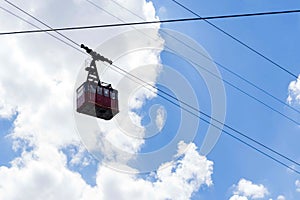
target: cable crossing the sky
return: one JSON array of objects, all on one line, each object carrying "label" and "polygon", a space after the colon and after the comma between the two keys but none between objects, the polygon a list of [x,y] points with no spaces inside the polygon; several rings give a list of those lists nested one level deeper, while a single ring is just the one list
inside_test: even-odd
[{"label": "cable crossing the sky", "polygon": [[[239,141],[251,148],[264,155],[268,157],[274,161],[297,173],[298,174],[300,174],[300,172],[297,170],[291,167],[274,157],[266,153],[252,145],[237,137],[233,135],[227,131],[214,124],[213,124],[207,120],[185,108],[183,108],[177,103],[162,95],[158,93],[156,94],[161,97],[180,108],[188,112],[196,117],[222,131],[226,134]],[[241,133],[240,135],[250,140],[270,151],[271,151],[281,157],[299,166],[300,166],[300,164],[297,162],[272,149],[253,139],[246,135],[223,123],[222,123],[208,115],[197,109],[181,101],[176,99],[177,101],[182,103],[189,107],[194,109],[198,111],[199,113],[204,115],[210,119],[220,123],[220,125],[223,125],[233,131],[237,133]],[[166,95],[170,97],[171,97],[173,96],[148,83],[137,77],[136,77],[138,81],[139,80],[148,85],[150,85],[154,88]],[[127,72],[121,68],[113,64],[111,66],[117,69],[122,71],[128,76],[135,77],[135,76]],[[143,84],[142,86],[145,87]],[[149,88],[146,87],[148,90]]]},{"label": "cable crossing the sky", "polygon": [[[187,44],[185,42],[174,37],[163,30],[161,31],[164,32],[174,39],[188,47],[206,58],[211,61],[215,63],[230,73],[244,81],[250,85],[261,91],[274,99],[284,105],[287,106],[297,112],[300,113],[300,111],[296,109],[288,104],[284,102],[270,93],[251,82],[234,72],[228,68],[205,55],[201,52]],[[277,152],[261,143],[260,143],[237,130],[227,125],[220,122],[219,120],[213,119],[215,121],[235,132],[244,137],[259,145],[280,156],[299,166],[299,163],[295,163],[295,161],[291,160],[283,155]],[[190,108],[198,113],[205,115],[207,117],[212,118],[205,113],[204,113],[199,110],[196,109],[177,99],[165,92],[161,90],[159,91],[163,93],[166,95]],[[123,9],[142,20],[146,20],[144,18],[127,8],[122,5],[114,0],[110,1],[114,3]],[[94,6],[100,9],[111,16],[112,16],[121,21],[124,22],[123,20],[103,8],[89,0],[85,0]],[[116,66],[115,66],[125,74],[127,72],[120,68]],[[137,79],[141,78],[135,77],[133,78]],[[148,85],[153,87],[153,85],[147,84]],[[266,104],[262,102],[263,106],[264,105]],[[256,98],[252,96],[251,96],[251,98]],[[275,112],[279,112],[276,109]],[[146,34],[142,32],[142,33],[146,35]],[[155,88],[153,89],[157,89],[159,88]],[[143,82],[142,80],[139,81]]]},{"label": "cable crossing the sky", "polygon": [[[241,89],[230,82],[220,77],[203,66],[199,65],[199,64],[194,62],[187,58],[185,58],[185,59],[213,76],[218,79],[224,82],[235,89],[252,99],[254,100],[285,118],[294,123],[297,125],[300,125],[300,123],[277,110],[250,94]],[[260,90],[274,99],[285,105],[287,105],[300,114],[299,110],[298,110],[287,104],[282,101],[273,95],[264,90],[242,77],[241,77],[227,68],[225,66],[225,70],[229,71],[236,76],[245,81],[249,84],[256,88]],[[121,19],[98,5],[94,3],[89,0],[85,0],[89,3],[99,9],[121,21],[123,22],[125,21]],[[191,48],[198,53],[199,53],[208,59],[213,62],[216,62],[210,58],[192,47],[189,46],[189,45],[185,45]],[[144,35],[154,40],[156,40],[138,29],[137,31],[138,31]],[[171,35],[167,33],[166,33],[174,39],[184,44],[185,44],[184,41],[179,40]],[[172,49],[165,45],[165,48],[171,50],[172,53]],[[166,32],[163,29],[162,32]],[[133,28],[136,30],[135,26]],[[143,18],[140,19],[144,20]]]},{"label": "cable crossing the sky", "polygon": [[[209,59],[227,71],[241,79],[254,87],[269,96],[282,104],[299,113],[300,113],[300,111],[289,105],[273,95],[261,88],[252,83],[239,75],[233,72],[219,63],[209,58],[207,59]],[[57,31],[66,30],[74,30],[71,28],[65,28],[67,29],[62,28],[56,29],[49,26],[36,18],[28,13],[25,13],[28,15],[41,23],[51,29],[46,30],[44,29],[41,29],[33,31],[22,31],[14,32],[0,33],[0,35],[23,33],[44,32],[54,31],[56,32],[60,35],[72,42],[74,44],[78,46],[80,46],[80,45],[69,38],[66,37]],[[272,15],[277,14],[284,14],[289,13],[300,12],[300,10],[291,10],[289,11],[268,12],[262,13],[243,14],[235,15],[230,15],[211,17],[204,18],[200,17],[197,19],[201,19],[203,20],[221,18],[233,17],[250,16]],[[268,107],[279,114],[293,122],[299,125],[299,123],[295,121],[278,111],[273,109],[269,106],[265,104],[266,107]],[[8,3],[24,13],[24,11],[23,11],[15,5],[10,2],[6,0],[4,0]],[[87,1],[100,9],[105,10],[101,8],[94,3],[88,0]],[[124,23],[122,24],[112,24],[113,26],[116,25],[121,25],[130,24],[132,23]],[[137,24],[148,23],[155,23],[153,22],[140,22]],[[72,27],[77,29],[77,28],[81,29],[85,27]],[[232,86],[232,84],[228,83],[228,81],[224,80],[228,84]],[[110,14],[120,20],[122,20],[121,19],[111,14]],[[163,22],[164,20],[160,21],[154,21],[157,22]],[[252,98],[257,101],[257,99],[252,97],[250,98]],[[92,26],[94,28],[98,26]],[[175,1],[173,1],[177,3],[179,2]],[[188,9],[189,8],[184,7],[184,8]],[[109,12],[105,12],[107,13],[109,14]],[[183,6],[182,4],[179,5]],[[296,74],[295,77],[297,78]],[[258,102],[262,103],[261,101]],[[201,54],[204,56],[202,53]]]},{"label": "cable crossing the sky", "polygon": [[[48,25],[32,15],[27,12],[26,12],[14,4],[6,0],[3,0],[20,11],[25,14],[34,19],[45,26],[51,29],[54,29]],[[54,31],[58,34],[72,43],[78,46],[81,46],[73,40],[57,31]]]},{"label": "cable crossing the sky", "polygon": [[[282,70],[289,74],[295,78],[298,79],[298,76],[285,68],[268,57],[256,50],[252,47],[242,41],[236,37],[209,21],[208,20],[210,19],[207,19],[203,18],[203,22],[204,21],[210,25],[224,34],[228,36],[240,44],[256,54],[263,58],[277,67]],[[196,16],[200,18],[202,18],[200,15],[193,11],[176,0],[170,0],[173,2],[184,9]],[[259,14],[262,15],[262,14],[263,13]],[[255,15],[258,16],[260,15]],[[253,14],[252,16],[254,16]]]},{"label": "cable crossing the sky", "polygon": [[[0,9],[1,9],[6,12],[25,22],[36,28],[37,28],[41,30],[41,28],[27,20],[21,17],[6,9],[1,6],[0,5]],[[69,43],[68,43],[60,38],[56,36],[49,32],[46,32],[47,34],[65,44],[78,51],[84,54],[86,54],[85,52]]]},{"label": "cable crossing the sky", "polygon": [[[240,14],[228,15],[212,16],[206,17],[186,18],[178,19],[160,20],[141,22],[120,23],[114,24],[93,25],[87,26],[64,27],[60,28],[54,28],[38,30],[29,30],[19,31],[5,32],[1,32],[0,35],[24,34],[33,33],[49,32],[77,30],[92,29],[105,28],[118,27],[127,26],[142,25],[151,24],[170,23],[181,22],[192,21],[196,21],[207,20],[218,19],[235,18],[248,17],[259,16],[263,16],[276,15],[283,14],[300,13],[300,10],[287,10],[285,11],[278,11],[268,12],[254,13]],[[8,2],[7,0],[4,1]]]},{"label": "cable crossing the sky", "polygon": [[[276,101],[300,114],[300,111],[294,107],[285,102],[273,95],[269,92],[250,81],[238,74],[234,72],[227,67],[222,64],[221,63],[214,60],[188,44],[181,40],[180,40],[168,33],[163,30],[161,31],[164,32],[164,33],[185,46],[189,48],[200,55],[213,62],[226,71],[240,79],[248,84],[262,92]],[[145,19],[137,14],[133,11],[125,7],[119,3],[114,0],[111,0],[111,3],[112,2],[133,15],[139,18],[140,19],[145,21]],[[111,16],[112,16],[121,21],[124,22],[124,21],[115,15],[114,15],[108,11],[91,1],[89,0],[85,0],[94,6],[100,9]],[[145,36],[146,34],[142,32]]]}]

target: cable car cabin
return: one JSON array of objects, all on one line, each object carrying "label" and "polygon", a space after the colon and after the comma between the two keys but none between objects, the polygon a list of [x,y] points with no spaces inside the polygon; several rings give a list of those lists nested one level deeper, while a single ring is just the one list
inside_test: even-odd
[{"label": "cable car cabin", "polygon": [[85,81],[77,90],[77,112],[92,116],[106,120],[110,120],[111,119],[119,112],[118,103],[118,91],[112,88],[111,85],[103,82],[100,83],[102,84],[96,84],[93,82]]}]

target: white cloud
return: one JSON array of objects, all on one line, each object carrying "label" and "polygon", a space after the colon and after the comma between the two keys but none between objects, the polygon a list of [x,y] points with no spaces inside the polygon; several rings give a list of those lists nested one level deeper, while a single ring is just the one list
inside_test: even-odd
[{"label": "white cloud", "polygon": [[296,180],[295,183],[297,193],[298,192],[300,192],[300,180]]},{"label": "white cloud", "polygon": [[286,199],[285,196],[281,195],[280,194],[277,198],[277,200],[285,200]]},{"label": "white cloud", "polygon": [[159,131],[161,131],[164,126],[166,118],[166,115],[165,111],[163,107],[159,107],[157,110],[156,117],[156,125]]},{"label": "white cloud", "polygon": [[[199,155],[194,144],[190,144],[190,148],[180,160],[163,164],[155,177],[148,177],[157,181],[150,181],[139,178],[135,175],[121,174],[100,164],[97,174],[97,185],[93,187],[87,184],[79,174],[68,169],[66,155],[60,150],[69,145],[78,145],[80,141],[74,130],[75,125],[72,120],[73,88],[76,74],[84,57],[75,51],[44,34],[33,34],[24,36],[6,36],[0,38],[1,45],[0,52],[1,65],[0,82],[0,110],[1,116],[8,117],[12,115],[17,107],[18,114],[11,137],[14,141],[14,147],[23,150],[22,155],[12,161],[10,167],[0,166],[0,199],[43,199],[47,200],[58,199],[90,200],[97,199],[131,199],[135,197],[142,199],[187,199],[203,185],[212,185],[211,175],[213,170],[213,163],[204,157]],[[76,25],[97,24],[115,22],[115,19],[89,5],[84,1],[76,0],[72,2],[53,1],[43,2],[33,0],[19,3],[17,4],[26,10],[34,10],[34,14],[54,27],[59,27],[76,23]],[[126,66],[128,71],[133,69],[142,64],[156,64],[156,67],[142,73],[143,76],[147,75],[149,81],[155,82],[160,69],[159,62],[159,52],[148,51],[130,55],[125,59],[119,61],[120,66]],[[134,140],[123,135],[119,137],[121,133],[111,124],[102,122],[100,133],[113,143],[128,151],[138,152],[144,140]],[[65,33],[76,41],[83,41],[87,44],[98,44],[128,28],[117,29],[106,29],[87,31],[70,32]],[[150,21],[156,18],[152,2],[137,0],[129,0],[125,6],[132,6]],[[0,11],[1,30],[15,30],[33,28]],[[78,153],[71,156],[70,164],[77,165],[80,161],[87,165],[89,161],[84,159],[83,150],[79,149]],[[141,100],[152,98],[156,95],[146,90],[131,97]],[[113,83],[117,83],[120,77],[107,77]],[[140,125],[141,117],[134,115],[135,123]],[[128,90],[136,86],[127,81]],[[32,151],[25,151],[28,146],[34,147]],[[102,54],[109,57],[109,49]],[[161,41],[154,41],[159,46],[163,45]],[[123,45],[129,45],[132,41],[125,41]],[[187,146],[182,142],[179,146]],[[111,4],[105,6],[110,9]],[[130,18],[127,13],[126,20]],[[153,27],[159,28],[159,24]],[[1,2],[5,7],[8,5]],[[119,194],[119,198],[114,198]]]},{"label": "white cloud", "polygon": [[71,158],[69,162],[72,166],[76,166],[85,167],[89,165],[93,162],[93,158],[92,155],[89,154],[86,149],[82,144],[79,144],[75,146],[68,147],[70,150],[70,158]]},{"label": "white cloud", "polygon": [[[15,128],[12,135],[13,139],[21,139],[30,140],[30,143],[37,145],[42,142],[50,143],[58,147],[62,147],[71,144],[78,144],[79,139],[74,129],[75,125],[72,119],[73,113],[73,93],[76,74],[83,60],[87,56],[82,56],[72,49],[58,42],[54,39],[45,34],[37,34],[33,35],[0,37],[2,47],[0,51],[1,64],[0,85],[0,117],[9,117],[15,113],[16,107],[19,114],[15,122]],[[46,22],[53,26],[61,26],[64,24],[69,24],[76,21],[76,25],[85,24],[97,24],[115,22],[115,18],[104,13],[89,4],[85,1],[67,2],[63,3],[59,1],[49,2],[46,4],[41,4],[33,0],[25,4],[21,2],[17,4],[26,10],[34,9],[36,15]],[[66,34],[76,41],[85,41],[85,43],[100,44],[108,38],[120,33],[125,30],[132,30],[128,27],[123,29],[84,31],[79,35],[74,31]],[[129,71],[139,66],[150,62],[158,65],[159,61],[158,56],[159,52],[147,51],[142,52],[137,52],[138,55],[131,55],[116,63],[120,66],[125,67]],[[123,3],[125,7],[134,5],[140,15],[145,15],[150,19],[156,19],[154,7],[151,2],[140,1],[136,0],[131,0]],[[1,19],[7,18],[0,28],[16,29],[33,28],[10,15],[0,11]],[[111,131],[118,134],[115,138],[125,139],[119,143],[127,149],[132,149],[135,153],[140,147],[144,141],[137,141],[125,136],[121,131]],[[144,101],[155,96],[155,93],[144,90],[139,93],[131,96]],[[154,82],[159,71],[155,67],[144,73],[149,80]],[[106,73],[103,78],[112,82],[114,86],[122,76],[110,77]],[[137,85],[131,83],[131,80],[127,80],[127,91],[131,91]],[[123,11],[125,19],[135,19],[132,15]],[[112,125],[107,124],[104,128],[105,133],[112,130]],[[132,113],[130,113],[135,116],[136,124],[140,124],[141,117]],[[134,41],[123,39],[124,47]],[[108,10],[111,9],[111,4],[103,4],[104,8]],[[57,13],[50,12],[51,8],[58,6]],[[124,99],[125,103],[120,102],[121,109],[125,110],[122,106],[126,104],[128,107],[128,102]],[[154,41],[158,46],[162,46],[162,41]],[[100,53],[109,56],[109,50]],[[143,134],[143,129],[141,129],[137,134]],[[120,101],[124,98],[120,92]],[[159,24],[155,26],[158,32]],[[7,4],[3,3],[5,7],[9,7]],[[141,36],[140,40],[145,40]],[[123,137],[118,137],[121,133]],[[62,10],[59,8],[68,8]],[[111,47],[112,51],[115,47]]]},{"label": "white cloud", "polygon": [[0,167],[0,199],[14,200],[21,199],[27,200],[32,199],[43,199],[47,200],[62,199],[80,199],[82,191],[89,186],[88,186],[78,173],[72,172],[65,167],[66,161],[65,155],[58,151],[57,149],[45,144],[42,148],[37,149],[33,152],[23,152],[22,157],[17,158],[13,161],[11,167]]},{"label": "white cloud", "polygon": [[211,180],[212,168],[212,162],[207,160],[206,158],[199,155],[194,144],[191,144],[191,148],[187,151],[182,160],[176,162],[166,163],[161,166],[157,174],[150,176],[155,177],[156,181],[150,181],[138,178],[133,175],[120,173],[116,173],[114,170],[101,166],[98,171],[97,180],[98,190],[102,191],[104,195],[104,199],[119,199],[123,200],[132,199],[141,199],[145,200],[160,199],[181,199],[185,200],[190,198],[194,192],[198,190],[200,186],[205,185],[211,186],[212,182]]},{"label": "white cloud", "polygon": [[143,7],[143,11],[145,18],[146,21],[153,20],[159,20],[159,18],[157,17],[154,18],[152,17],[156,15],[155,10],[154,8],[153,10],[154,5],[153,5],[152,1],[143,1],[144,5]]},{"label": "white cloud", "polygon": [[[157,176],[159,180],[154,184],[160,191],[164,191],[169,194],[163,198],[166,199],[189,199],[192,193],[198,190],[201,185],[211,186],[212,182],[211,177],[213,169],[213,163],[207,160],[204,156],[200,156],[196,150],[198,148],[193,144],[189,144],[188,150],[186,151],[182,160],[170,163],[164,163],[158,171]],[[173,192],[175,191],[182,191],[180,192]]]},{"label": "white cloud", "polygon": [[16,113],[16,108],[12,106],[7,103],[2,99],[0,101],[0,118],[5,118],[9,119],[10,118]]},{"label": "white cloud", "polygon": [[234,195],[231,197],[230,196],[230,200],[248,200],[248,198],[244,196]]},{"label": "white cloud", "polygon": [[162,164],[157,173],[148,176],[156,181],[139,178],[132,174],[121,173],[100,165],[96,177],[96,186],[92,187],[87,184],[78,173],[69,171],[66,166],[66,156],[55,148],[46,144],[45,145],[30,152],[24,152],[20,158],[16,158],[12,163],[12,167],[0,167],[0,199],[42,199],[46,200],[59,199],[90,200],[94,200],[98,199],[103,200],[118,199],[122,200],[141,199],[145,200],[166,199],[174,199],[183,200],[190,199],[193,193],[197,191],[200,187],[204,185],[208,186],[212,185],[211,177],[213,169],[213,163],[202,156],[200,156],[194,144],[190,144],[190,148],[186,151],[182,159],[168,163]]},{"label": "white cloud", "polygon": [[288,89],[289,94],[287,100],[288,103],[291,104],[295,104],[293,103],[299,104],[300,102],[300,74],[298,78],[298,79],[294,81],[293,81],[289,84]]},{"label": "white cloud", "polygon": [[100,166],[97,175],[97,185],[93,189],[103,193],[105,199],[146,199],[181,199],[185,200],[190,198],[194,192],[198,191],[201,186],[212,186],[212,181],[211,177],[213,170],[213,163],[198,153],[195,144],[185,144],[181,141],[181,145],[188,145],[190,146],[181,159],[174,161],[165,163],[160,166],[156,173],[152,173],[145,179],[138,178],[133,174],[129,174],[117,172],[110,168],[104,166]]},{"label": "white cloud", "polygon": [[265,198],[265,196],[269,194],[268,190],[267,189],[264,185],[260,184],[259,185],[255,184],[250,181],[243,179],[241,179],[238,184],[233,186],[234,188],[234,195],[230,198],[231,200],[236,199],[249,199],[247,198],[254,199],[260,199]]}]

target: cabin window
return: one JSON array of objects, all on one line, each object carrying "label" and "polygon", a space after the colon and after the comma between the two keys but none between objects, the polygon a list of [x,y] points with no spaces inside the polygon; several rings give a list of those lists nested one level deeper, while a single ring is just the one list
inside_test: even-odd
[{"label": "cabin window", "polygon": [[96,87],[92,85],[90,85],[89,90],[91,93],[96,93]]},{"label": "cabin window", "polygon": [[84,85],[82,85],[77,91],[77,95],[80,96],[83,94],[84,90]]},{"label": "cabin window", "polygon": [[116,95],[114,91],[111,91],[110,94],[111,99],[116,99]]},{"label": "cabin window", "polygon": [[98,85],[97,89],[97,93],[98,95],[102,95],[102,87],[99,87]]},{"label": "cabin window", "polygon": [[105,88],[104,89],[104,96],[109,97],[109,90]]}]

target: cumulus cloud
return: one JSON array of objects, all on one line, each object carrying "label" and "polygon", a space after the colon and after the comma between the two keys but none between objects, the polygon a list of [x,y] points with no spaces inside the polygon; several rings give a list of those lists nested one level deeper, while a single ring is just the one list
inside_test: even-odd
[{"label": "cumulus cloud", "polygon": [[191,143],[189,148],[180,160],[162,164],[158,171],[149,175],[148,179],[154,179],[155,181],[139,178],[131,174],[117,172],[100,164],[96,177],[96,186],[93,187],[87,184],[78,173],[68,170],[66,166],[66,155],[52,146],[46,144],[30,152],[24,152],[21,157],[14,159],[10,168],[6,167],[0,167],[0,199],[43,199],[48,200],[57,199],[94,200],[98,199],[102,200],[118,199],[122,200],[141,199],[149,200],[174,199],[183,200],[190,199],[194,192],[198,191],[201,186],[208,186],[212,185],[211,177],[213,169],[213,163],[198,153],[195,145]]},{"label": "cumulus cloud", "polygon": [[32,152],[23,152],[22,157],[14,159],[11,167],[0,167],[0,199],[22,199],[26,200],[33,199],[45,199],[49,200],[60,199],[81,199],[82,191],[87,187],[89,187],[82,178],[80,174],[70,171],[65,167],[66,161],[65,155],[52,146],[46,145],[46,144]]},{"label": "cumulus cloud", "polygon": [[230,197],[230,200],[247,200],[249,199],[245,196],[233,195],[234,196]]},{"label": "cumulus cloud", "polygon": [[[96,177],[96,186],[92,187],[86,183],[79,173],[72,171],[68,168],[68,160],[62,149],[72,145],[77,145],[81,142],[74,129],[75,125],[72,119],[73,111],[73,93],[76,74],[80,69],[80,64],[85,57],[73,50],[45,34],[36,34],[23,36],[6,36],[0,38],[1,45],[0,52],[1,65],[0,82],[0,117],[11,117],[17,110],[18,116],[14,122],[11,137],[14,141],[14,150],[21,149],[22,155],[12,161],[10,166],[0,166],[0,199],[43,199],[47,200],[60,199],[88,200],[94,199],[130,199],[137,197],[141,199],[188,199],[203,185],[212,186],[211,175],[213,171],[213,163],[197,153],[197,147],[193,144],[180,143],[178,151],[183,151],[182,146],[191,145],[180,159],[162,164],[157,173],[148,178],[155,181],[139,178],[135,175],[123,174],[115,171],[100,164]],[[42,20],[55,27],[78,25],[110,23],[117,22],[114,18],[80,0],[66,2],[56,1],[43,2],[33,0],[18,3],[23,9],[31,11]],[[159,52],[147,51],[133,54],[117,61],[119,66],[126,66],[128,71],[132,70],[142,64],[156,64],[154,67],[137,75],[146,76],[150,82],[155,83],[160,68]],[[137,152],[143,144],[143,140],[136,140],[126,137],[111,124],[103,122],[99,134],[126,151]],[[90,31],[72,32],[65,33],[76,41],[82,41],[87,44],[98,44],[119,33],[129,29],[122,28],[117,30],[106,29]],[[139,14],[150,20],[157,19],[152,2],[137,0],[128,0],[124,6],[129,7],[133,6]],[[6,13],[0,12],[1,30],[19,30],[33,28]],[[139,104],[128,105],[128,101],[124,102],[129,110],[143,105],[143,101],[155,97],[155,93],[144,90],[132,96]],[[84,150],[80,148],[77,153],[71,154],[70,165],[81,163],[85,166],[90,163],[84,156]],[[133,112],[129,112],[135,120],[135,124],[141,125],[141,117]],[[117,76],[111,77],[104,73],[103,78],[109,78],[115,85],[121,78]],[[134,19],[130,13],[118,12],[125,20]],[[109,57],[115,48],[111,48],[100,52]],[[128,90],[137,86],[128,81],[123,85]],[[118,47],[129,45],[133,42],[125,40]],[[108,3],[102,3],[104,7],[109,10],[112,5]],[[159,48],[164,43],[159,40],[155,42]],[[153,25],[157,29],[155,37],[157,37],[159,25]],[[98,141],[91,137],[91,143]],[[25,147],[32,147],[31,152]],[[136,133],[143,134],[142,129]],[[9,6],[1,2],[4,7]],[[120,101],[120,106],[124,105]]]},{"label": "cumulus cloud", "polygon": [[267,189],[264,185],[260,184],[255,184],[248,180],[242,179],[238,182],[238,184],[233,186],[234,188],[234,195],[229,199],[232,200],[242,200],[250,198],[251,199],[260,199],[265,198],[265,196],[269,194],[268,190]]},{"label": "cumulus cloud", "polygon": [[286,199],[285,196],[281,195],[280,194],[277,198],[277,200],[285,200]]},{"label": "cumulus cloud", "polygon": [[12,117],[16,112],[16,108],[12,106],[7,103],[2,99],[1,101],[0,99],[0,118],[4,118],[8,119]]},{"label": "cumulus cloud", "polygon": [[166,116],[165,110],[161,107],[157,109],[156,122],[155,120],[156,124],[156,125],[159,131],[161,131],[164,125],[166,118],[165,114]]},{"label": "cumulus cloud", "polygon": [[288,89],[289,94],[287,100],[288,103],[291,104],[296,104],[294,103],[299,104],[300,102],[300,74],[298,78],[298,79],[294,81],[293,81],[289,84]]},{"label": "cumulus cloud", "polygon": [[210,186],[212,183],[211,176],[213,168],[213,163],[204,157],[199,155],[194,144],[190,144],[191,146],[187,152],[186,152],[181,160],[162,164],[157,173],[150,175],[156,180],[151,182],[147,180],[137,178],[133,175],[123,174],[116,175],[114,171],[108,168],[100,167],[97,177],[98,177],[97,182],[100,190],[105,194],[104,199],[152,199],[181,199],[183,200],[190,199],[193,193],[197,191],[201,186],[205,185]]},{"label": "cumulus cloud", "polygon": [[[74,128],[75,126],[72,119],[73,113],[73,99],[74,83],[76,78],[76,74],[83,60],[87,56],[79,56],[78,52],[59,42],[45,34],[35,34],[37,35],[0,37],[1,43],[0,56],[2,61],[0,79],[0,117],[8,118],[18,111],[18,116],[14,123],[15,128],[13,131],[12,136],[15,140],[19,139],[28,140],[30,144],[38,145],[40,143],[46,141],[58,147],[62,147],[71,144],[78,144],[79,140]],[[76,21],[76,25],[87,24],[111,23],[116,22],[117,19],[103,12],[84,1],[67,2],[63,3],[59,1],[50,2],[42,4],[33,0],[26,3],[19,2],[18,5],[26,10],[34,11],[34,15],[38,16],[42,20],[53,26],[62,26]],[[126,30],[131,30],[129,27],[112,31],[107,29],[82,32],[80,35],[74,32],[66,34],[76,41],[82,41],[88,44],[99,44],[111,37]],[[117,64],[125,67],[129,71],[148,61],[157,64],[159,63],[158,52],[149,52],[140,52],[139,55],[131,55],[120,61]],[[156,19],[154,7],[151,2],[132,0],[123,5],[126,7],[134,5],[140,15],[150,19]],[[9,29],[27,29],[32,27],[16,18],[0,10],[2,30]],[[125,137],[118,137],[124,140],[119,144],[125,145],[126,149],[132,149],[136,152],[144,142],[142,141],[135,141]],[[156,94],[145,90],[138,94],[132,95],[132,98],[136,98],[144,101],[148,98],[153,98]],[[119,13],[122,18],[133,21],[136,17],[129,13],[124,11]],[[154,69],[147,72],[150,81],[155,82],[158,71]],[[103,77],[108,80],[110,80],[114,86],[119,81],[120,75],[115,77],[104,77],[110,73],[106,73]],[[137,124],[140,124],[141,117],[129,111],[130,114],[135,117]],[[112,11],[111,3],[102,5],[105,10]],[[132,86],[131,80],[127,80],[128,91],[137,85]],[[105,133],[112,130],[112,126],[108,125],[103,129]],[[132,39],[127,41],[125,37],[123,41],[124,45],[132,43]],[[100,52],[109,57],[110,55],[109,51],[105,50]],[[4,7],[12,9],[6,3],[0,2]],[[55,6],[57,13],[50,12]],[[122,106],[126,103],[120,102],[121,109],[125,110]],[[156,41],[159,47],[162,45],[161,41]],[[154,26],[158,32],[159,24]],[[120,135],[120,131],[111,131]],[[142,128],[139,133],[142,134],[143,130]],[[114,47],[110,47],[112,52]],[[133,108],[129,104],[129,109]],[[122,93],[120,99],[122,99]]]}]

